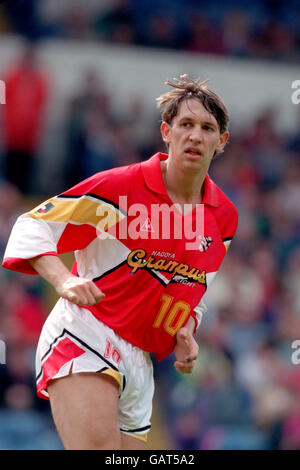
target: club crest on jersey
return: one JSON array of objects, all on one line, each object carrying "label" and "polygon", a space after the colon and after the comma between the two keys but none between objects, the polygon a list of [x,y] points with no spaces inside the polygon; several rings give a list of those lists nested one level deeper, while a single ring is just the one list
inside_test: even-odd
[{"label": "club crest on jersey", "polygon": [[212,238],[207,236],[204,236],[200,238],[199,251],[202,252],[206,251],[210,246],[212,242]]},{"label": "club crest on jersey", "polygon": [[41,214],[47,213],[56,206],[50,202],[46,204],[45,204],[38,209],[37,212]]}]

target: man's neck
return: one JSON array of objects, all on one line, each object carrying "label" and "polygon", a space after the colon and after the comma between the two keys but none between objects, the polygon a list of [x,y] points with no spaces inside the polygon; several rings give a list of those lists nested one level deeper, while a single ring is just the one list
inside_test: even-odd
[{"label": "man's neck", "polygon": [[178,169],[174,168],[173,167],[168,160],[161,162],[162,175],[166,189],[172,201],[181,205],[186,204],[191,204],[193,205],[202,203],[203,191],[203,185],[207,171],[194,173],[189,171],[184,171],[178,172]]}]

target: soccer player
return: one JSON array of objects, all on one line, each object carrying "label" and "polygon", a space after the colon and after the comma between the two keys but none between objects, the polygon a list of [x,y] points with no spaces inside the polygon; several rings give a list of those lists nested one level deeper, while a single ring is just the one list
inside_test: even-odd
[{"label": "soccer player", "polygon": [[[38,395],[50,400],[54,421],[66,449],[144,449],[150,425],[154,387],[151,353],[160,361],[174,351],[176,359],[174,365],[179,373],[191,373],[198,355],[198,346],[193,336],[206,309],[201,299],[220,266],[237,226],[237,211],[233,204],[208,176],[208,169],[215,155],[223,151],[228,139],[228,113],[222,99],[204,83],[184,75],[166,83],[173,88],[156,100],[162,111],[161,135],[168,153],[158,153],[146,161],[98,173],[18,218],[12,231],[3,260],[4,267],[25,273],[39,274],[53,285],[60,298],[44,324],[37,349],[36,363]],[[75,263],[70,273],[57,254],[75,252]]]}]

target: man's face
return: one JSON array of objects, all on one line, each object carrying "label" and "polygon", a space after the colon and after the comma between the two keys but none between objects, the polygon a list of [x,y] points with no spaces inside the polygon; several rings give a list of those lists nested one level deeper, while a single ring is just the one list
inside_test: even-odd
[{"label": "man's face", "polygon": [[220,135],[219,126],[214,116],[207,111],[199,100],[195,99],[190,99],[182,102],[179,107],[178,113],[170,124],[163,122],[161,126],[162,137],[164,141],[169,147],[169,159],[178,165],[182,169],[190,169],[196,171],[202,170],[206,172],[214,155],[215,151],[221,151],[225,146],[229,136],[228,130]]}]

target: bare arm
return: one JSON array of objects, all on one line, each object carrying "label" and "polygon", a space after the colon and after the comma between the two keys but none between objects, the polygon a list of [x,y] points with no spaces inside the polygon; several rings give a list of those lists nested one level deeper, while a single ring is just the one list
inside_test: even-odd
[{"label": "bare arm", "polygon": [[185,326],[179,329],[176,335],[176,344],[174,350],[175,355],[177,360],[175,361],[174,366],[178,372],[183,373],[192,373],[196,360],[198,356],[199,347],[197,343],[194,338],[193,333],[195,325],[194,319],[191,316]]},{"label": "bare arm", "polygon": [[30,259],[29,262],[34,269],[47,281],[52,285],[60,296],[68,299],[74,303],[80,305],[93,305],[99,302],[104,296],[100,289],[96,286],[94,282],[88,279],[75,276],[70,272],[60,259],[59,257],[46,255]]}]

